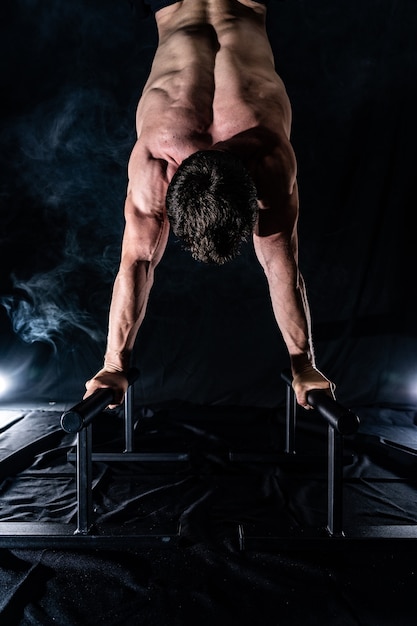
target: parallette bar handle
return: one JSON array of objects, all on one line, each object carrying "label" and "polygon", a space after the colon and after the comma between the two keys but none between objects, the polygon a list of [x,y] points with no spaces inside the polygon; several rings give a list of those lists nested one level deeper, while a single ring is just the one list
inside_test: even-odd
[{"label": "parallette bar handle", "polygon": [[[327,394],[324,390],[317,389],[307,392],[307,402],[322,415],[330,425],[343,435],[351,435],[358,431],[360,421],[358,416],[349,409],[341,405]],[[292,378],[290,370],[286,370],[281,373],[281,377],[290,387],[292,384]]]},{"label": "parallette bar handle", "polygon": [[[76,433],[80,431],[91,423],[97,414],[104,410],[108,405],[112,403],[113,397],[113,391],[109,388],[102,388],[95,391],[92,395],[87,397],[70,409],[62,414],[61,419],[61,426],[63,430],[69,433]],[[125,374],[129,387],[139,377],[139,370],[136,368],[132,368]]]}]

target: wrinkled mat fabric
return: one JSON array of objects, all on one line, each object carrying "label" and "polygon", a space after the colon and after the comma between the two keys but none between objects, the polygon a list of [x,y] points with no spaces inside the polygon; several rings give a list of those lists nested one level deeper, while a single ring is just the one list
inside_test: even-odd
[{"label": "wrinkled mat fabric", "polygon": [[[187,462],[94,463],[93,478],[94,513],[98,522],[124,525],[143,523],[153,529],[180,528],[180,540],[173,544],[126,545],[116,549],[2,548],[0,552],[0,624],[9,626],[148,625],[163,626],[202,625],[263,625],[270,626],[310,624],[344,626],[410,625],[415,621],[416,551],[412,542],[406,550],[363,543],[362,548],[335,550],[331,548],[286,550],[265,548],[241,551],[238,539],[238,527],[274,529],[280,535],[305,528],[323,528],[326,523],[326,428],[310,416],[300,418],[297,434],[297,464],[281,463],[285,428],[282,409],[269,409],[180,405],[139,412],[134,445],[140,451],[181,451],[189,454]],[[58,411],[0,411],[0,482],[1,522],[18,521],[74,523],[76,512],[74,464],[66,454],[73,449],[74,437],[61,431]],[[413,414],[402,411],[362,409],[360,433],[347,439],[345,447],[345,523],[417,525],[417,505],[413,448],[417,439]],[[117,411],[100,414],[93,425],[94,450],[119,451],[123,449],[123,422]],[[242,461],[233,460],[229,453],[253,453]],[[269,460],[276,453],[277,462]]]}]

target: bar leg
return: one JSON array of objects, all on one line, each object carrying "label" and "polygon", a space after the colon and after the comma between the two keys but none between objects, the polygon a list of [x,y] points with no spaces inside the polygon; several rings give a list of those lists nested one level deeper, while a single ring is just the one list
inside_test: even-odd
[{"label": "bar leg", "polygon": [[285,449],[285,453],[290,454],[295,454],[295,442],[296,420],[296,415],[297,405],[295,395],[291,385],[287,385],[286,394],[286,432]]},{"label": "bar leg", "polygon": [[91,529],[93,521],[92,492],[92,424],[90,424],[77,433],[77,458],[76,469],[77,491],[77,527],[76,534],[88,534]]},{"label": "bar leg", "polygon": [[130,385],[127,390],[124,400],[125,438],[125,452],[134,452],[134,430],[133,417],[134,395],[134,389],[133,385]]},{"label": "bar leg", "polygon": [[330,535],[340,537],[344,536],[343,527],[343,436],[334,429],[330,424],[328,427],[328,521],[327,530]]}]

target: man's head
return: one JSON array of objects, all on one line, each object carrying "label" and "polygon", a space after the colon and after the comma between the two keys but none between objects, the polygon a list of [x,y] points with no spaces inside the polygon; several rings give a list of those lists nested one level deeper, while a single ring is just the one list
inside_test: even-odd
[{"label": "man's head", "polygon": [[241,243],[249,238],[252,233],[257,216],[258,209],[256,188],[247,171],[239,159],[229,153],[216,150],[205,150],[194,153],[182,163],[173,177],[167,191],[166,202],[167,212],[173,232],[182,240],[184,247],[190,251],[194,259],[207,263],[220,265],[234,258],[238,253]]}]

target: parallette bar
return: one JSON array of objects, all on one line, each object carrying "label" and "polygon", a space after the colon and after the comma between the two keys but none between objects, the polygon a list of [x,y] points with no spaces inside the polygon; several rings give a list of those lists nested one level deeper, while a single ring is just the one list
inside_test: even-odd
[{"label": "parallette bar", "polygon": [[[67,411],[62,414],[61,419],[61,426],[63,430],[69,433],[76,433],[80,431],[91,423],[97,414],[104,410],[108,405],[112,403],[113,397],[113,392],[110,388],[97,389],[91,396],[86,398]],[[139,377],[139,370],[136,368],[131,368],[126,376],[129,386]]]},{"label": "parallette bar", "polygon": [[[360,423],[358,416],[349,409],[343,406],[333,399],[323,390],[318,389],[307,392],[307,400],[310,405],[319,412],[332,427],[338,432],[343,435],[351,435],[358,431]],[[292,376],[290,370],[285,370],[281,373],[281,377],[290,387],[292,384]]]}]

